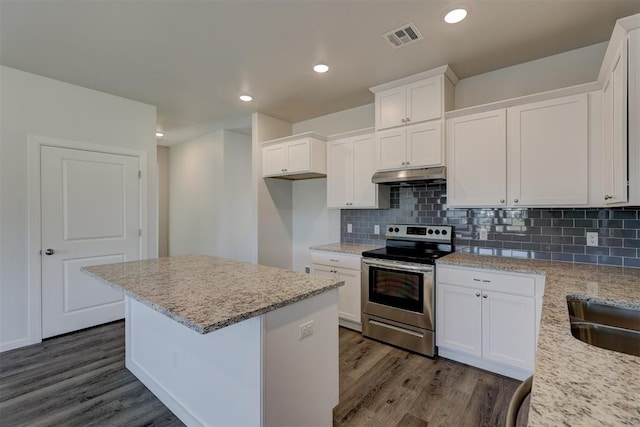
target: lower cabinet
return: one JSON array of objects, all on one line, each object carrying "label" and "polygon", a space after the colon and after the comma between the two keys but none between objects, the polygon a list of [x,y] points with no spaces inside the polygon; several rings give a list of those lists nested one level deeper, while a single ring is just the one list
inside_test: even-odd
[{"label": "lower cabinet", "polygon": [[311,251],[311,257],[312,265],[311,272],[314,276],[323,277],[344,281],[346,284],[338,289],[339,299],[339,325],[358,331],[362,331],[361,316],[361,257],[358,255],[343,254],[331,252],[317,251]]},{"label": "lower cabinet", "polygon": [[539,275],[527,275],[495,272],[486,270],[444,266],[438,266],[436,270],[436,343],[440,356],[518,379],[525,379],[533,373],[538,329],[540,318],[544,277]]}]

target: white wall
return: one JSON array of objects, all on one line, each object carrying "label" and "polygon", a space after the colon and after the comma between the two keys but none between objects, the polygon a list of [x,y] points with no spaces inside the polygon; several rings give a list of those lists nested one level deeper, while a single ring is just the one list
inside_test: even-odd
[{"label": "white wall", "polygon": [[169,147],[163,146],[157,146],[158,168],[158,256],[165,257],[169,255],[169,184],[170,186],[169,177]]},{"label": "white wall", "polygon": [[251,165],[251,139],[247,136],[228,131],[219,131],[170,147],[170,223],[169,228],[171,256],[194,253],[231,258],[243,261],[252,261],[253,252],[251,230],[246,227],[251,218],[252,201],[249,196],[252,184]]},{"label": "white wall", "polygon": [[31,321],[33,310],[40,310],[28,288],[30,281],[28,263],[34,257],[39,257],[36,247],[28,254],[29,229],[28,224],[28,184],[29,180],[27,135],[36,135],[66,140],[141,150],[147,153],[147,167],[145,179],[147,186],[147,253],[151,258],[157,255],[157,202],[156,139],[154,134],[156,125],[156,108],[152,106],[5,67],[0,67],[0,190],[2,202],[0,209],[0,351],[34,343],[40,340],[40,328]]},{"label": "white wall", "polygon": [[371,127],[375,126],[375,113],[374,104],[373,103],[334,113],[299,122],[293,124],[292,133],[295,134],[313,131],[325,136]]},{"label": "white wall", "polygon": [[486,73],[460,80],[455,89],[455,109],[459,109],[522,96],[596,81],[608,43],[607,41],[597,44],[551,56]]},{"label": "white wall", "polygon": [[[310,265],[309,247],[314,245],[340,242],[340,209],[328,209],[326,205],[326,179],[296,180],[293,185],[292,269],[296,271],[304,271],[304,267]],[[315,131],[326,136],[374,126],[374,103],[292,124],[294,134],[310,131]]]},{"label": "white wall", "polygon": [[290,135],[292,131],[291,124],[260,113],[254,113],[252,117],[253,188],[252,195],[255,204],[254,217],[252,223],[258,225],[254,231],[256,236],[256,262],[265,265],[290,269],[292,265],[292,183],[286,180],[262,178],[262,142]]}]

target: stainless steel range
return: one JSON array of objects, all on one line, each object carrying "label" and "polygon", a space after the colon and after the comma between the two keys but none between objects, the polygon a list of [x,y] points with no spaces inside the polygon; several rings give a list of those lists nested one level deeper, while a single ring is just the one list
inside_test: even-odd
[{"label": "stainless steel range", "polygon": [[452,226],[389,225],[386,231],[386,246],[380,249],[364,252],[362,260],[362,325],[363,335],[429,356],[435,356],[434,316],[434,269],[435,259],[454,252],[453,237],[454,231]]}]

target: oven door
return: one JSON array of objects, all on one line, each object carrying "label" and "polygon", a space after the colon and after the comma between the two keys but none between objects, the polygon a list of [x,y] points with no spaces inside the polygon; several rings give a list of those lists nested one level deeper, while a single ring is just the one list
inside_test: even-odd
[{"label": "oven door", "polygon": [[426,329],[433,330],[434,319],[433,300],[434,302],[433,266],[429,265],[391,261],[368,258],[362,258],[362,303],[363,313]]}]

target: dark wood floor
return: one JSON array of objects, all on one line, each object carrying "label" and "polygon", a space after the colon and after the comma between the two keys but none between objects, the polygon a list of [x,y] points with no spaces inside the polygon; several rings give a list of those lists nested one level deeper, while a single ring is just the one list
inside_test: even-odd
[{"label": "dark wood floor", "polygon": [[[184,425],[130,373],[124,367],[124,322],[116,322],[46,340],[40,344],[0,354],[0,426],[178,426]],[[503,426],[508,402],[519,382],[442,359],[432,360],[364,338],[358,333],[340,328],[340,402],[334,411],[334,426]]]}]

